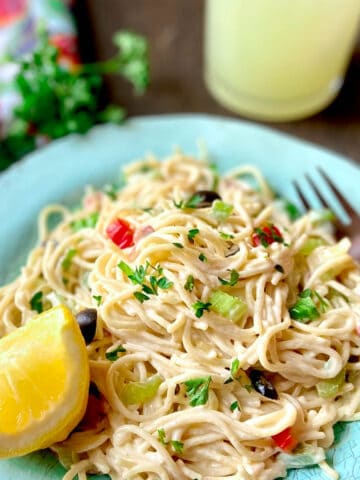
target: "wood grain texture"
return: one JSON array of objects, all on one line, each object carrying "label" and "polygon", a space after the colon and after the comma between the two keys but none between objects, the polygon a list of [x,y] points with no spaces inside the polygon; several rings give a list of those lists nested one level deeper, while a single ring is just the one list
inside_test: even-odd
[{"label": "wood grain texture", "polygon": [[[132,29],[145,35],[150,42],[151,70],[151,85],[144,97],[133,97],[128,85],[115,76],[106,79],[107,90],[111,101],[125,105],[130,115],[136,115],[183,112],[200,112],[237,117],[215,102],[206,90],[203,79],[202,50],[204,0],[85,0],[76,8],[81,37],[81,49],[86,59],[105,59],[115,51],[111,41],[112,33],[121,28]],[[351,158],[360,165],[360,42],[358,42],[342,91],[332,105],[318,115],[298,122],[276,123],[268,123],[271,127],[321,145],[345,155]]]}]

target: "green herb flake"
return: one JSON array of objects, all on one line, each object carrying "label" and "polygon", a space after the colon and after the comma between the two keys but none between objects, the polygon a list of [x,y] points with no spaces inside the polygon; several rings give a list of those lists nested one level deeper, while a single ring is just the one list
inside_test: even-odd
[{"label": "green herb flake", "polygon": [[30,300],[30,302],[31,310],[35,311],[40,314],[41,313],[43,312],[43,301],[42,303],[43,297],[43,292],[41,291],[39,291],[35,293]]},{"label": "green herb flake", "polygon": [[183,244],[182,244],[178,242],[173,242],[173,245],[178,248],[180,249],[184,248]]},{"label": "green herb flake", "polygon": [[184,289],[190,292],[192,292],[192,291],[194,287],[194,277],[191,275],[189,275],[184,285]]},{"label": "green herb flake", "polygon": [[235,270],[231,270],[230,275],[230,279],[228,280],[223,279],[219,277],[218,278],[220,282],[222,285],[233,286],[238,282],[239,278],[239,273]]},{"label": "green herb flake", "polygon": [[141,303],[145,303],[143,302],[146,301],[150,299],[150,297],[149,296],[144,294],[141,292],[134,292],[133,294],[136,299]]},{"label": "green herb flake", "polygon": [[284,205],[285,212],[286,212],[288,216],[291,221],[294,221],[301,217],[301,213],[299,210],[292,202],[286,201]]},{"label": "green herb flake", "polygon": [[175,440],[170,440],[170,443],[174,451],[178,454],[182,454],[183,452],[184,444],[182,442]]},{"label": "green herb flake", "polygon": [[209,377],[204,377],[192,379],[185,382],[184,383],[186,387],[186,393],[190,400],[190,406],[194,407],[197,406],[206,404],[208,400],[210,381],[211,383],[211,376],[207,376]]},{"label": "green herb flake", "polygon": [[169,443],[166,440],[166,434],[164,429],[162,428],[157,430],[158,435],[158,439],[163,445],[167,445]]},{"label": "green herb flake", "polygon": [[116,361],[118,358],[118,353],[122,353],[126,352],[126,349],[121,345],[115,349],[105,353],[106,360],[107,359],[111,361]]},{"label": "green herb flake", "polygon": [[78,219],[71,222],[70,221],[70,226],[73,231],[76,232],[82,229],[87,228],[95,228],[96,225],[98,221],[99,216],[99,212],[93,212],[88,216],[84,218]]},{"label": "green herb flake", "polygon": [[320,314],[313,299],[313,293],[311,289],[306,289],[298,295],[298,299],[296,303],[289,309],[290,317],[294,319],[303,323],[307,323],[310,321],[315,320],[319,318]]},{"label": "green herb flake", "polygon": [[211,306],[211,303],[207,302],[208,303],[205,303],[201,301],[198,301],[192,305],[193,310],[194,309],[196,317],[199,318],[201,318],[205,310],[208,312]]},{"label": "green herb flake", "polygon": [[72,248],[68,250],[63,259],[61,264],[62,268],[64,271],[68,271],[70,269],[72,262],[72,260],[77,253],[77,250]]},{"label": "green herb flake", "polygon": [[204,195],[194,194],[187,200],[182,200],[178,202],[173,201],[175,207],[181,209],[194,209],[198,208],[199,204],[204,200]]},{"label": "green herb flake", "polygon": [[198,230],[200,229],[195,228],[194,229],[190,229],[187,236],[189,241],[192,242],[193,242],[194,239],[196,235],[198,235],[200,231]]},{"label": "green herb flake", "polygon": [[236,237],[232,234],[230,234],[223,232],[220,231],[219,233],[220,237],[221,238],[225,240],[230,240]]},{"label": "green herb flake", "polygon": [[235,358],[232,362],[230,370],[230,372],[233,378],[235,378],[238,371],[240,367],[240,362],[238,358]]},{"label": "green herb flake", "polygon": [[100,295],[93,295],[92,297],[96,302],[98,307],[99,305],[100,307],[100,305],[102,301],[102,296]]},{"label": "green herb flake", "polygon": [[232,412],[236,410],[236,409],[240,411],[240,407],[239,406],[238,401],[234,401],[230,406],[230,409]]},{"label": "green herb flake", "polygon": [[157,280],[157,286],[161,289],[165,290],[170,288],[172,287],[174,283],[171,281],[169,281],[166,277],[162,277]]},{"label": "green herb flake", "polygon": [[198,257],[200,261],[205,262],[207,262],[207,257],[202,253],[200,253]]}]

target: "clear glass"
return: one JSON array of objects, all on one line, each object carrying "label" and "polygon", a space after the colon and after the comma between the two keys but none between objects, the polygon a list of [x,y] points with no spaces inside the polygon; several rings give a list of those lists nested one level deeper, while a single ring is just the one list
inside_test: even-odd
[{"label": "clear glass", "polygon": [[282,121],[299,119],[318,112],[333,100],[342,86],[344,75],[355,42],[360,20],[360,0],[207,0],[205,19],[205,80],[209,90],[218,101],[231,110],[249,117],[272,121]]}]

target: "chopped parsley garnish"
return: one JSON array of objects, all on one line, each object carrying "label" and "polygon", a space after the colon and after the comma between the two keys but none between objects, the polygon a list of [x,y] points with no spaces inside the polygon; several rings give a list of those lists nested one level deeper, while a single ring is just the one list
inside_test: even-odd
[{"label": "chopped parsley garnish", "polygon": [[183,453],[184,444],[182,442],[175,440],[170,440],[170,443],[173,449],[176,453],[181,454]]},{"label": "chopped parsley garnish", "polygon": [[230,410],[233,411],[235,411],[237,408],[240,412],[240,408],[238,402],[239,401],[234,401],[230,406]]},{"label": "chopped parsley garnish", "polygon": [[78,219],[71,222],[70,225],[71,229],[75,232],[85,228],[95,228],[96,225],[99,217],[99,213],[97,212],[93,212],[88,216],[84,218]]},{"label": "chopped parsley garnish", "polygon": [[159,442],[165,445],[169,443],[166,440],[166,434],[164,429],[159,429],[157,430]]},{"label": "chopped parsley garnish", "polygon": [[150,299],[150,297],[140,292],[134,292],[134,297],[141,303],[145,303],[143,302]]},{"label": "chopped parsley garnish", "polygon": [[207,257],[202,253],[200,253],[198,257],[200,261],[205,262],[207,262]]},{"label": "chopped parsley garnish", "polygon": [[320,317],[320,313],[314,300],[314,297],[319,301],[321,310],[324,311],[328,306],[327,302],[316,292],[310,289],[306,289],[298,295],[298,299],[296,303],[289,309],[290,317],[303,323],[307,323]]},{"label": "chopped parsley garnish", "polygon": [[194,277],[191,275],[189,275],[184,285],[184,289],[190,292],[193,290],[194,286]]},{"label": "chopped parsley garnish", "polygon": [[224,285],[233,286],[238,282],[239,278],[239,273],[235,270],[231,270],[230,275],[230,279],[228,280],[223,279],[219,277],[218,278],[221,284]]},{"label": "chopped parsley garnish", "polygon": [[62,261],[61,265],[63,270],[66,271],[70,269],[72,262],[72,260],[77,253],[77,250],[72,248],[68,250],[65,256]]},{"label": "chopped parsley garnish", "polygon": [[192,242],[193,242],[193,240],[198,233],[199,235],[199,229],[195,228],[194,229],[190,229],[187,236],[189,241]]},{"label": "chopped parsley garnish", "polygon": [[211,380],[211,376],[207,376],[209,377],[204,377],[192,379],[185,382],[184,383],[186,387],[186,393],[190,400],[190,406],[197,406],[206,404],[208,400],[209,391],[209,387]]},{"label": "chopped parsley garnish", "polygon": [[284,206],[286,212],[290,220],[293,221],[297,220],[301,215],[301,213],[299,210],[292,202],[286,201],[285,205]]},{"label": "chopped parsley garnish", "polygon": [[157,432],[159,441],[164,445],[168,445],[170,444],[174,451],[179,454],[182,454],[184,445],[182,442],[175,440],[166,441],[166,434],[164,429],[158,429]]},{"label": "chopped parsley garnish", "polygon": [[116,361],[118,358],[118,353],[122,353],[126,352],[126,349],[121,345],[115,349],[111,351],[105,353],[105,358],[111,361]]},{"label": "chopped parsley garnish", "polygon": [[196,317],[198,318],[202,317],[203,314],[205,310],[208,311],[211,306],[211,303],[207,302],[208,303],[205,303],[201,301],[198,301],[192,305],[193,308],[195,312]]},{"label": "chopped parsley garnish", "polygon": [[178,242],[173,242],[173,245],[178,248],[180,249],[184,248],[183,244],[182,244]]},{"label": "chopped parsley garnish", "polygon": [[274,269],[281,273],[284,273],[284,269],[283,269],[282,265],[278,264],[276,264],[274,268],[276,268]]},{"label": "chopped parsley garnish", "polygon": [[224,232],[219,232],[220,237],[225,240],[230,240],[234,238],[234,235],[232,234],[228,234]]},{"label": "chopped parsley garnish", "polygon": [[230,372],[233,378],[237,376],[236,375],[240,367],[240,362],[238,358],[235,358],[232,362],[230,370]]},{"label": "chopped parsley garnish", "polygon": [[97,302],[97,306],[101,306],[100,305],[102,301],[102,296],[100,295],[93,295],[92,298]]},{"label": "chopped parsley garnish", "polygon": [[[141,265],[134,270],[122,260],[118,265],[118,266],[134,285],[140,285],[142,288],[142,292],[137,291],[133,294],[140,303],[150,299],[149,295],[158,295],[158,289],[166,290],[173,286],[173,282],[169,281],[165,276],[160,276],[163,272],[163,268],[159,266],[154,267],[148,263]],[[149,268],[153,269],[156,273],[153,275],[148,275]]]},{"label": "chopped parsley garnish", "polygon": [[188,200],[182,200],[179,202],[173,202],[175,207],[181,209],[188,209],[186,208],[193,209],[198,208],[198,207],[204,199],[204,195],[197,194],[193,194]]},{"label": "chopped parsley garnish", "polygon": [[33,310],[40,314],[41,313],[43,312],[43,305],[42,301],[43,297],[43,292],[41,291],[39,291],[35,293],[30,300],[30,305],[32,310]]}]

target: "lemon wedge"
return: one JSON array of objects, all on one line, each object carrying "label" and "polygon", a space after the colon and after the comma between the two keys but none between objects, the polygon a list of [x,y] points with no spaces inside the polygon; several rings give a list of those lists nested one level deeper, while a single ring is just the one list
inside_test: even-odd
[{"label": "lemon wedge", "polygon": [[0,339],[0,457],[4,458],[23,455],[35,450],[47,447],[56,442],[64,440],[84,415],[87,403],[89,384],[89,365],[86,347],[79,327],[72,313],[65,306],[58,306],[32,318],[25,326],[21,327]]}]

